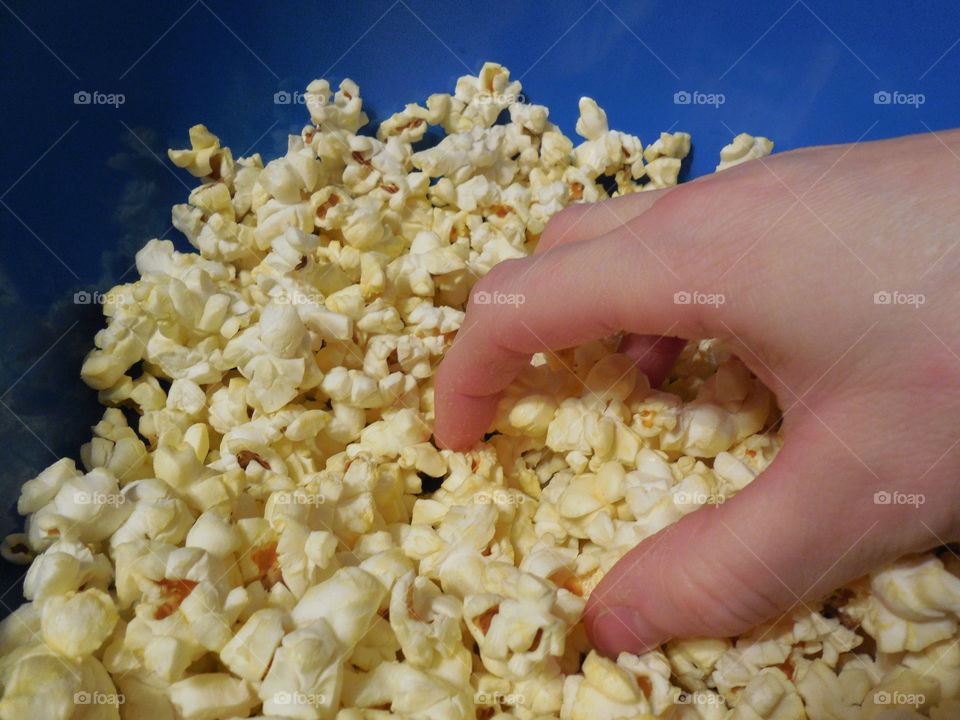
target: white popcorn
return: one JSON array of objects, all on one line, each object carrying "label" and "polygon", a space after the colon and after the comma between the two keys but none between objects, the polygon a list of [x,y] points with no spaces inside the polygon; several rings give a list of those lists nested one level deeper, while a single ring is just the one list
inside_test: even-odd
[{"label": "white popcorn", "polygon": [[73,718],[90,718],[94,720],[117,720],[120,716],[117,708],[126,699],[116,689],[111,677],[98,660],[92,657],[75,660],[59,656],[39,643],[19,648],[0,661],[0,685],[5,689],[0,704],[0,718],[44,717],[53,720],[69,720]]},{"label": "white popcorn", "polygon": [[213,720],[235,715],[241,717],[247,716],[256,702],[255,696],[249,684],[223,673],[206,673],[184,679],[170,686],[170,697],[180,716],[186,720]]},{"label": "white popcorn", "polygon": [[209,176],[219,178],[228,176],[227,170],[232,170],[232,157],[229,149],[220,147],[220,141],[204,125],[198,124],[189,129],[191,150],[169,150],[168,154],[172,162],[179,167],[185,168],[193,175],[197,177],[204,177]]},{"label": "white popcorn", "polygon": [[874,575],[871,582],[872,593],[862,611],[855,611],[855,616],[862,619],[864,629],[874,637],[881,651],[891,653],[904,650],[919,651],[956,633],[958,617],[960,613],[960,579],[945,570],[941,561],[934,557],[918,557],[902,560]]},{"label": "white popcorn", "polygon": [[82,475],[76,470],[74,461],[64,457],[47,468],[36,477],[24,483],[18,503],[18,511],[22,514],[34,513],[53,500],[65,482],[78,478]]},{"label": "white popcorn", "polygon": [[384,586],[371,574],[358,568],[344,568],[339,570],[329,579],[309,590],[292,611],[291,616],[296,627],[303,627],[323,620],[328,623],[343,648],[351,647],[363,636],[386,593]]},{"label": "white popcorn", "polygon": [[48,646],[69,657],[78,658],[93,654],[110,634],[118,618],[117,611],[109,595],[99,589],[89,589],[80,592],[53,596],[43,604],[41,618],[41,628],[43,640]]},{"label": "white popcorn", "polygon": [[26,598],[39,602],[56,595],[65,595],[70,592],[78,590],[83,586],[98,587],[106,591],[113,574],[113,570],[108,559],[103,555],[94,553],[83,543],[60,540],[50,546],[36,558],[27,571],[24,581],[24,594]]},{"label": "white popcorn", "polygon": [[805,717],[803,701],[797,693],[792,684],[781,670],[774,668],[765,668],[756,675],[743,690],[735,707],[728,717],[732,720],[758,720],[763,717],[772,720],[795,720]]},{"label": "white popcorn", "polygon": [[582,97],[579,102],[579,106],[580,116],[576,125],[576,133],[587,140],[596,140],[600,138],[608,132],[608,127],[606,114],[597,104],[593,99],[586,97]]},{"label": "white popcorn", "polygon": [[277,717],[297,718],[305,720],[325,720],[333,717],[339,704],[343,680],[343,660],[342,649],[328,624],[322,620],[318,620],[285,636],[259,689],[259,696],[263,703],[264,712]]},{"label": "white popcorn", "polygon": [[563,691],[563,704],[559,716],[565,720],[585,720],[589,718],[605,718],[611,720],[624,717],[644,716],[649,713],[651,708],[643,690],[633,675],[612,661],[602,657],[591,651],[583,663],[583,675],[572,675],[567,677]]},{"label": "white popcorn", "polygon": [[763,137],[754,137],[744,132],[735,137],[733,141],[722,149],[720,155],[721,161],[715,170],[720,171],[747,161],[763,157],[771,153],[774,144],[768,139]]},{"label": "white popcorn", "polygon": [[251,681],[258,681],[262,679],[273,657],[274,652],[284,636],[283,613],[277,609],[265,608],[254,612],[244,625],[220,651],[220,658],[233,674]]},{"label": "white popcorn", "polygon": [[35,558],[34,553],[29,548],[27,535],[23,533],[14,533],[5,537],[0,544],[0,557],[11,563],[21,565],[28,565],[32,563]]}]

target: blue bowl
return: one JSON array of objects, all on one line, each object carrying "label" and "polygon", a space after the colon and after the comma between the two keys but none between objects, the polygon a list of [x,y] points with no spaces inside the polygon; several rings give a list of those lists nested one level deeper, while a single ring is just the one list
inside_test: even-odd
[{"label": "blue bowl", "polygon": [[[301,91],[312,78],[355,79],[376,121],[434,92],[451,92],[458,75],[477,72],[486,59],[504,63],[523,84],[527,99],[551,108],[551,118],[572,136],[580,95],[591,95],[606,109],[611,126],[652,142],[663,129],[691,132],[695,149],[683,172],[686,178],[712,172],[719,149],[741,130],[773,138],[777,150],[940,130],[960,124],[956,79],[960,74],[960,5],[942,0],[923,3],[835,3],[825,1],[708,3],[607,1],[538,3],[492,0],[480,4],[393,0],[359,3],[287,2],[250,5],[214,0],[85,4],[7,0],[0,9],[4,156],[0,171],[0,321],[5,349],[0,371],[0,453],[4,494],[0,530],[5,534],[23,527],[15,508],[20,485],[60,456],[76,457],[101,413],[95,394],[78,379],[81,362],[104,318],[88,294],[134,278],[133,255],[151,237],[171,238],[183,250],[189,246],[170,225],[170,205],[183,201],[194,180],[166,160],[165,148],[187,146],[187,127],[202,121],[239,155],[259,152],[269,159],[285,152],[286,134],[299,131],[309,116],[297,102],[274,103],[274,93]],[[0,612],[19,605],[21,568],[0,563]]]}]

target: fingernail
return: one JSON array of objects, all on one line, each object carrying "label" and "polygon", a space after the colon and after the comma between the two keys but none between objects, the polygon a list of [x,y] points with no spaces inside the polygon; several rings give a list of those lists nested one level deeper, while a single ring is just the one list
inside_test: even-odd
[{"label": "fingernail", "polygon": [[633,608],[626,606],[614,606],[600,613],[593,622],[591,635],[593,643],[601,653],[615,658],[620,652],[643,653],[656,646],[657,642],[652,642],[651,628]]}]

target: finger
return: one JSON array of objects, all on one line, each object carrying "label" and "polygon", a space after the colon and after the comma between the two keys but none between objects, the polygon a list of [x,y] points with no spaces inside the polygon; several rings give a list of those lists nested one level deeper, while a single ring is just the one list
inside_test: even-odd
[{"label": "finger", "polygon": [[572,205],[551,217],[538,242],[534,254],[542,253],[556,246],[601,236],[612,231],[646,211],[673,188],[638,192],[593,203],[583,203]]},{"label": "finger", "polygon": [[[571,347],[618,332],[675,336],[687,339],[709,337],[730,338],[733,331],[745,341],[772,334],[782,325],[778,316],[757,310],[771,307],[786,291],[786,283],[759,285],[751,275],[758,258],[740,261],[744,246],[791,208],[796,199],[758,172],[746,173],[733,170],[723,175],[674,188],[643,213],[603,236],[559,245],[541,254],[498,264],[474,286],[467,314],[454,342],[438,369],[435,384],[435,440],[452,449],[465,449],[480,439],[493,417],[499,392],[514,379],[533,353]],[[707,288],[723,301],[713,305],[682,301],[690,288]],[[758,365],[749,368],[776,392],[774,379]],[[735,313],[725,300],[727,296],[745,298]],[[718,277],[717,267],[730,268]]]},{"label": "finger", "polygon": [[[640,192],[594,203],[587,203],[570,206],[551,218],[538,243],[534,253],[539,254],[559,245],[585,240],[611,232],[645,212],[673,188]],[[619,350],[635,360],[637,369],[646,374],[652,387],[658,387],[666,377],[676,360],[685,343],[682,339],[630,334],[624,337]]]},{"label": "finger", "polygon": [[613,657],[625,650],[636,654],[651,649],[674,637],[735,636],[802,603],[814,602],[833,589],[859,577],[873,567],[907,552],[916,538],[901,530],[910,523],[873,503],[872,474],[817,420],[807,419],[789,428],[789,443],[768,469],[753,483],[727,502],[699,509],[634,548],[615,565],[589,597],[586,613],[587,631],[598,650]]},{"label": "finger", "polygon": [[[542,255],[499,264],[474,287],[466,319],[437,372],[435,395],[435,437],[439,443],[452,448],[465,448],[478,440],[493,418],[498,393],[512,381],[532,353],[570,347],[621,331],[689,337],[724,335],[719,319],[726,309],[674,303],[674,293],[683,287],[694,286],[686,275],[682,276],[665,266],[646,242],[624,243],[619,231],[598,238],[560,246]],[[708,323],[706,315],[715,314]]]},{"label": "finger", "polygon": [[628,334],[621,341],[618,351],[627,355],[633,359],[637,368],[646,374],[651,387],[659,387],[666,378],[676,361],[686,342],[683,338],[648,335]]}]

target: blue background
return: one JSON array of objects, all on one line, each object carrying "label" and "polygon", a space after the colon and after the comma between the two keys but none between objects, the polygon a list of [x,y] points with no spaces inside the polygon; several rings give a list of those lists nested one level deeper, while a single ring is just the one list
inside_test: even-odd
[{"label": "blue background", "polygon": [[[186,250],[186,243],[170,225],[170,205],[183,201],[194,179],[167,161],[165,148],[187,146],[187,128],[203,121],[237,156],[259,151],[267,160],[284,152],[288,132],[298,132],[309,118],[303,106],[274,104],[276,90],[302,90],[314,77],[357,80],[374,121],[435,92],[451,92],[458,76],[477,72],[485,60],[499,61],[522,80],[527,100],[549,106],[552,120],[572,136],[580,95],[592,95],[607,111],[611,127],[636,134],[647,144],[662,130],[690,131],[695,149],[683,172],[689,178],[712,171],[720,148],[738,131],[767,135],[782,150],[805,145],[848,142],[942,129],[960,124],[960,6],[956,3],[829,2],[825,0],[722,3],[662,2],[487,2],[457,4],[417,1],[242,3],[208,0],[168,2],[78,3],[0,0],[0,40],[3,158],[0,164],[0,409],[0,533],[16,531],[23,523],[14,511],[19,486],[61,455],[75,458],[100,415],[95,393],[78,380],[81,361],[103,321],[99,306],[74,304],[73,294],[133,280],[133,254],[151,237],[167,237]],[[0,615],[19,605],[21,568],[0,564]],[[121,107],[73,104],[74,92],[123,93]],[[876,91],[924,94],[920,107],[874,104]],[[724,94],[721,107],[673,103],[677,91]]]}]

